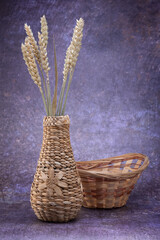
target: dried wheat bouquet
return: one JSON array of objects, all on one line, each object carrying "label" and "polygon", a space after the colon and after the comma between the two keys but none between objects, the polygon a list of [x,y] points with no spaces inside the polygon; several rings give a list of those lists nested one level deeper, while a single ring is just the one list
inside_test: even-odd
[{"label": "dried wheat bouquet", "polygon": [[21,49],[23,54],[23,58],[27,66],[30,75],[33,81],[38,87],[40,91],[46,112],[47,116],[57,116],[64,115],[66,106],[67,98],[74,71],[79,53],[80,51],[83,34],[84,21],[81,17],[78,21],[77,19],[76,25],[73,32],[73,36],[70,44],[66,52],[66,55],[64,63],[63,76],[63,81],[59,98],[58,105],[57,102],[57,97],[58,75],[57,62],[55,46],[54,40],[53,38],[54,48],[54,54],[55,76],[55,84],[53,96],[53,99],[51,99],[50,82],[49,75],[50,67],[47,53],[48,37],[48,26],[45,15],[40,19],[41,27],[41,32],[38,32],[38,44],[35,39],[32,32],[31,27],[25,24],[25,30],[27,35],[25,39],[25,42],[21,44]]}]

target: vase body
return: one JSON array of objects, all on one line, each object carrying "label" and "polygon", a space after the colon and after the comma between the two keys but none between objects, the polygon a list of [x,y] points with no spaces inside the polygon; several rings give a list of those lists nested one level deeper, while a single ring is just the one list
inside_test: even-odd
[{"label": "vase body", "polygon": [[76,164],[74,160],[73,153],[70,141],[69,126],[70,125],[69,116],[65,116],[53,117],[48,116],[43,118],[43,141],[35,175],[34,174],[34,178],[31,189],[31,198],[30,196],[31,205],[38,219],[45,221],[58,222],[68,222],[76,217],[81,207],[83,199],[82,193],[81,182],[78,172],[76,168]]}]

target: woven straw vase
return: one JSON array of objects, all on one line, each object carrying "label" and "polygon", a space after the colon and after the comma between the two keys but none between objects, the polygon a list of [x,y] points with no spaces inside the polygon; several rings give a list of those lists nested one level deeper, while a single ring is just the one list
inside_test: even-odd
[{"label": "woven straw vase", "polygon": [[32,185],[31,190],[31,205],[38,219],[45,221],[56,222],[68,222],[76,217],[81,207],[83,200],[82,190],[81,185],[81,181],[78,172],[76,168],[76,164],[74,160],[72,149],[70,141],[69,128],[70,123],[69,116],[65,116],[53,117],[48,116],[44,117],[43,124],[43,141],[39,159],[38,161],[37,168]]}]

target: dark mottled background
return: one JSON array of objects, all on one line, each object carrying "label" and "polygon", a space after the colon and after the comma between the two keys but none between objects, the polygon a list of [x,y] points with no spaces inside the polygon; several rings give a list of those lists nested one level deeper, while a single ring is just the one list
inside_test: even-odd
[{"label": "dark mottled background", "polygon": [[[148,0],[78,0],[25,0],[0,0],[0,59],[0,106],[1,110],[0,119],[1,152],[0,171],[0,200],[1,204],[0,239],[47,239],[77,239],[157,239],[160,232],[160,101],[160,77],[159,73],[160,65],[160,2]],[[128,202],[127,206],[120,209],[110,210],[102,210],[82,209],[78,219],[68,224],[48,224],[38,221],[31,210],[29,202],[30,189],[42,142],[42,122],[45,112],[39,91],[30,78],[23,60],[20,47],[25,38],[24,23],[29,23],[36,37],[40,27],[39,19],[45,13],[49,27],[49,59],[51,67],[50,76],[53,91],[54,78],[53,65],[53,51],[52,36],[54,32],[58,61],[59,83],[59,92],[62,81],[62,74],[65,52],[71,40],[73,27],[77,18],[83,17],[85,21],[83,44],[78,60],[71,87],[66,110],[71,120],[71,141],[76,161],[88,160],[109,157],[131,152],[138,152],[148,155],[151,163],[139,180]]]}]

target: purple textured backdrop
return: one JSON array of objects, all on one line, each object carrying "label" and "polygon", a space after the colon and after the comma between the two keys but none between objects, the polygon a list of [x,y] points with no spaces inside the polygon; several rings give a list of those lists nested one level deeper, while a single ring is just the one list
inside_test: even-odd
[{"label": "purple textured backdrop", "polygon": [[[0,196],[1,207],[0,234],[1,239],[44,239],[47,235],[48,239],[91,239],[153,239],[157,239],[160,232],[160,108],[160,81],[159,77],[160,61],[160,43],[159,38],[160,6],[159,1],[96,0],[80,1],[53,0],[5,1],[1,0],[0,5],[0,54],[1,58],[0,67],[1,92],[0,101],[1,113],[0,117],[1,125],[0,137],[1,135]],[[65,52],[70,42],[76,19],[82,17],[85,21],[83,44],[78,60],[71,87],[66,109],[66,113],[70,115],[71,123],[70,129],[71,141],[76,161],[88,160],[109,157],[131,152],[138,152],[148,155],[150,161],[150,165],[141,177],[133,191],[126,207],[114,210],[100,210],[82,209],[78,219],[68,225],[46,224],[38,221],[31,210],[29,202],[30,189],[42,142],[42,121],[45,113],[39,91],[30,78],[23,60],[20,47],[25,38],[24,23],[29,23],[35,35],[40,29],[40,17],[45,13],[49,27],[49,42],[48,49],[51,68],[50,79],[53,88],[53,51],[52,36],[54,32],[58,61],[59,83],[59,92],[62,81],[62,74]]]}]

